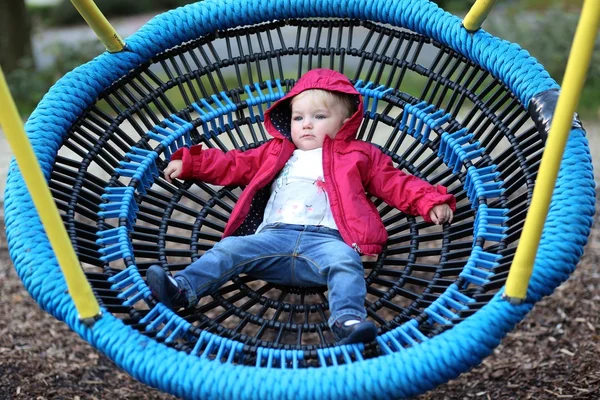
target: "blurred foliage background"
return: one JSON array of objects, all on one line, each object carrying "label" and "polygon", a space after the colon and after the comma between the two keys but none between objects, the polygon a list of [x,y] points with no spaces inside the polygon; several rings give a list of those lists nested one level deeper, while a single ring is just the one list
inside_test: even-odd
[{"label": "blurred foliage background", "polygon": [[[517,43],[527,50],[543,64],[552,77],[561,83],[572,40],[576,27],[583,0],[499,0],[482,28],[499,37]],[[11,90],[22,114],[28,115],[54,82],[67,72],[91,59],[103,51],[103,47],[98,41],[65,43],[57,42],[44,49],[45,54],[54,61],[51,65],[39,66],[31,52],[26,49],[17,60],[6,60],[15,50],[3,51],[5,42],[14,43],[0,36],[0,63],[5,69]],[[69,0],[12,0],[8,2],[0,2],[0,23],[17,25],[24,43],[39,39],[46,32],[67,26],[80,25],[83,21]],[[96,0],[97,4],[109,20],[139,14],[154,14],[190,3],[195,0]],[[579,110],[586,117],[600,118],[600,38],[598,40]],[[432,0],[442,8],[460,17],[464,16],[475,0]],[[24,4],[25,15],[17,16],[15,11],[7,10],[14,15],[1,21],[4,3],[10,3],[14,7],[19,3]],[[15,65],[7,71],[5,65]]]},{"label": "blurred foliage background", "polygon": [[[194,0],[95,0],[95,2],[107,18],[117,17],[164,11],[195,2]],[[31,15],[40,23],[45,26],[65,26],[69,25],[80,24],[82,20],[76,9],[69,0],[62,0],[54,2],[56,4],[44,3],[32,3],[29,7]]]}]

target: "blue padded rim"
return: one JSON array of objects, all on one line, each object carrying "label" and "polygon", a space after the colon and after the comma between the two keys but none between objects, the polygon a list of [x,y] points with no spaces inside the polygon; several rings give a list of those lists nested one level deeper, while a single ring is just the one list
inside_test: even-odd
[{"label": "blue padded rim", "polygon": [[[502,301],[499,294],[487,305],[456,327],[421,344],[403,351],[357,363],[319,369],[287,370],[245,367],[219,363],[185,355],[145,337],[107,313],[90,331],[79,322],[51,248],[16,165],[11,163],[5,197],[5,216],[10,253],[17,270],[26,287],[40,306],[61,320],[139,380],[179,396],[193,398],[262,398],[266,397],[309,398],[392,398],[413,396],[455,377],[481,361],[531,308],[534,302],[549,294],[571,273],[583,252],[592,221],[595,200],[594,183],[588,146],[583,130],[574,130],[570,137],[540,247],[526,303],[516,307]],[[455,49],[506,83],[526,106],[535,94],[558,86],[535,60],[517,46],[493,37],[481,30],[471,35],[462,29],[459,19],[441,11],[437,6],[424,0],[376,1],[280,1],[275,8],[270,1],[237,0],[215,1],[208,0],[158,16],[127,40],[128,50],[115,54],[104,54],[62,78],[44,98],[27,123],[26,128],[45,175],[49,175],[60,144],[69,127],[98,94],[129,70],[164,50],[212,31],[274,19],[309,17],[343,17],[364,19],[405,27],[430,37]]]}]

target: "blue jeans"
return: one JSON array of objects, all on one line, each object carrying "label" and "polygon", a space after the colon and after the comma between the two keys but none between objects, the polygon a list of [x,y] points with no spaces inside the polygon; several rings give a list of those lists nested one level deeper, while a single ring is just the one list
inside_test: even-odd
[{"label": "blue jeans", "polygon": [[195,305],[200,297],[213,292],[235,275],[244,273],[269,282],[291,286],[302,286],[306,287],[328,285],[328,298],[331,314],[328,322],[330,326],[343,315],[350,315],[364,319],[366,315],[364,305],[366,290],[363,267],[359,254],[343,241],[338,231],[330,228],[318,226],[275,223],[266,226],[258,233],[253,235],[228,237],[219,242],[196,261],[174,276],[187,293],[190,304]]}]

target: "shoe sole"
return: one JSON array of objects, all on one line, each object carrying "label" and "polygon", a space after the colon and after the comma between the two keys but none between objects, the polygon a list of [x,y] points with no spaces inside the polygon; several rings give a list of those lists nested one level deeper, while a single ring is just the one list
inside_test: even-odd
[{"label": "shoe sole", "polygon": [[377,327],[373,324],[367,324],[359,328],[358,326],[350,335],[337,343],[341,345],[360,343],[369,343],[375,340],[377,336]]},{"label": "shoe sole", "polygon": [[154,296],[169,309],[173,309],[172,304],[166,290],[168,277],[163,270],[157,271],[156,272],[152,265],[147,271],[146,280],[147,284],[150,288]]}]

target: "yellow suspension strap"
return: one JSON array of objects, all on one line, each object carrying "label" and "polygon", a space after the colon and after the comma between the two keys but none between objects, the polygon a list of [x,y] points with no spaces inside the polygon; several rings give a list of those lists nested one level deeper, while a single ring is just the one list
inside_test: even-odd
[{"label": "yellow suspension strap", "polygon": [[90,26],[109,52],[121,52],[125,47],[125,43],[99,9],[93,0],[71,0],[72,3],[87,23]]},{"label": "yellow suspension strap", "polygon": [[596,36],[598,31],[600,19],[600,2],[596,0],[585,0],[569,57],[561,90],[539,169],[531,203],[525,222],[518,247],[508,276],[504,298],[514,304],[520,304],[525,298],[536,255],[564,151],[571,128],[575,110],[578,104],[591,59]]},{"label": "yellow suspension strap", "polygon": [[20,117],[13,99],[9,91],[5,77],[0,67],[0,124],[3,128],[40,218],[66,281],[69,293],[75,304],[80,320],[88,326],[92,326],[96,320],[101,317],[100,307],[83,272],[49,188],[39,165],[38,161],[23,127]]},{"label": "yellow suspension strap", "polygon": [[473,5],[463,20],[463,25],[467,31],[472,32],[476,31],[481,28],[482,24],[495,4],[497,0],[477,0]]}]

